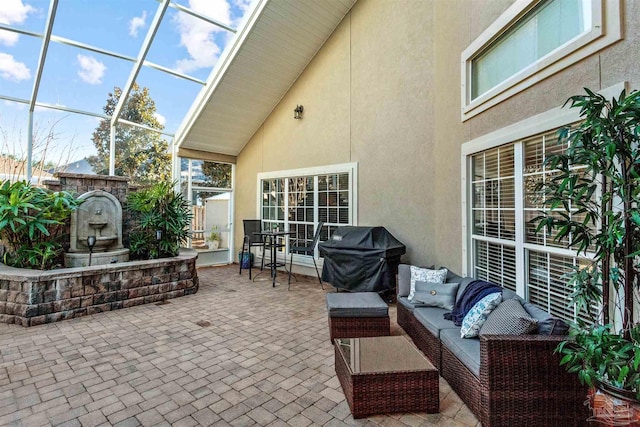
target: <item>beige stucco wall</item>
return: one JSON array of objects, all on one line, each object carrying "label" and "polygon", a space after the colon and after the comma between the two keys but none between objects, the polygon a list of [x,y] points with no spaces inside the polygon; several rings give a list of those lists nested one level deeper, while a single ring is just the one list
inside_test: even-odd
[{"label": "beige stucco wall", "polygon": [[[238,156],[236,180],[236,242],[242,242],[242,218],[256,218],[256,174],[261,172],[354,162],[359,166],[358,215],[359,225],[383,225],[408,246],[404,261],[419,264],[448,265],[460,272],[462,265],[460,149],[464,142],[560,105],[571,95],[581,92],[583,86],[599,89],[627,80],[633,88],[640,87],[640,56],[637,50],[640,40],[640,25],[632,18],[640,15],[640,2],[628,1],[624,3],[625,40],[570,67],[463,123],[460,118],[460,53],[511,4],[514,0],[359,0],[314,59]],[[304,120],[293,120],[293,107],[304,104]]]}]

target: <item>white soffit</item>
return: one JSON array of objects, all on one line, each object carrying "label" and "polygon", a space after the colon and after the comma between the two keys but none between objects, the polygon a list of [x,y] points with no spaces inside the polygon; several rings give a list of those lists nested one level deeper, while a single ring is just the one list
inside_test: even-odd
[{"label": "white soffit", "polygon": [[219,61],[208,81],[185,118],[176,135],[176,142],[180,148],[184,148],[236,156],[283,97],[357,0],[260,0],[236,35],[228,50]]}]

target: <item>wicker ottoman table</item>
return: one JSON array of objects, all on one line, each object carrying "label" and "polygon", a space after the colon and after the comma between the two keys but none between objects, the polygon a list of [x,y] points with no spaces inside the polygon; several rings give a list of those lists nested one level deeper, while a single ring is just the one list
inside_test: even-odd
[{"label": "wicker ottoman table", "polygon": [[386,336],[388,337],[345,338],[335,339],[335,370],[354,418],[360,418],[375,414],[402,412],[420,412],[435,413],[439,411],[439,375],[437,370],[425,356],[404,336]]},{"label": "wicker ottoman table", "polygon": [[387,305],[376,292],[358,292],[356,293],[330,293],[326,295],[326,300],[331,343],[336,338],[351,338],[381,336],[388,336],[390,332],[390,323]]}]

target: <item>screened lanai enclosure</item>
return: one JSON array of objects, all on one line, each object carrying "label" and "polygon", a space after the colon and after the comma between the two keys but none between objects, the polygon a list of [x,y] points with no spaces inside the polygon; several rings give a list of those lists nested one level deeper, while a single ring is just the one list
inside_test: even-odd
[{"label": "screened lanai enclosure", "polygon": [[[4,0],[0,12],[0,179],[26,179],[37,185],[58,171],[128,176],[132,182],[142,184],[172,179],[179,190],[192,202],[194,218],[191,246],[202,252],[201,258],[207,263],[230,261],[233,164],[204,153],[180,155],[175,143],[190,113],[200,101],[236,32],[255,6],[248,0],[225,3],[191,0],[110,0],[88,1],[66,0]],[[213,228],[220,234],[221,242],[217,249],[209,249],[207,238]]]}]

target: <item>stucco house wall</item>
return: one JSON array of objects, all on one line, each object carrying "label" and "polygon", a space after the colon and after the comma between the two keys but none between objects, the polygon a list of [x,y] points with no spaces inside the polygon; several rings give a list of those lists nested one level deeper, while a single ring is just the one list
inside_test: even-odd
[{"label": "stucco house wall", "polygon": [[[443,265],[462,271],[461,203],[461,146],[464,142],[561,105],[570,96],[581,92],[583,87],[599,90],[626,80],[632,89],[640,87],[640,25],[634,17],[640,16],[640,1],[622,1],[624,39],[552,76],[463,123],[461,119],[460,90],[460,53],[512,4],[513,0],[359,0],[239,155],[237,159],[236,179],[235,242],[242,242],[242,219],[257,217],[257,173],[353,162],[358,162],[358,225],[383,225],[408,247],[404,262]],[[298,103],[304,105],[303,120],[293,120],[293,110]]]}]

